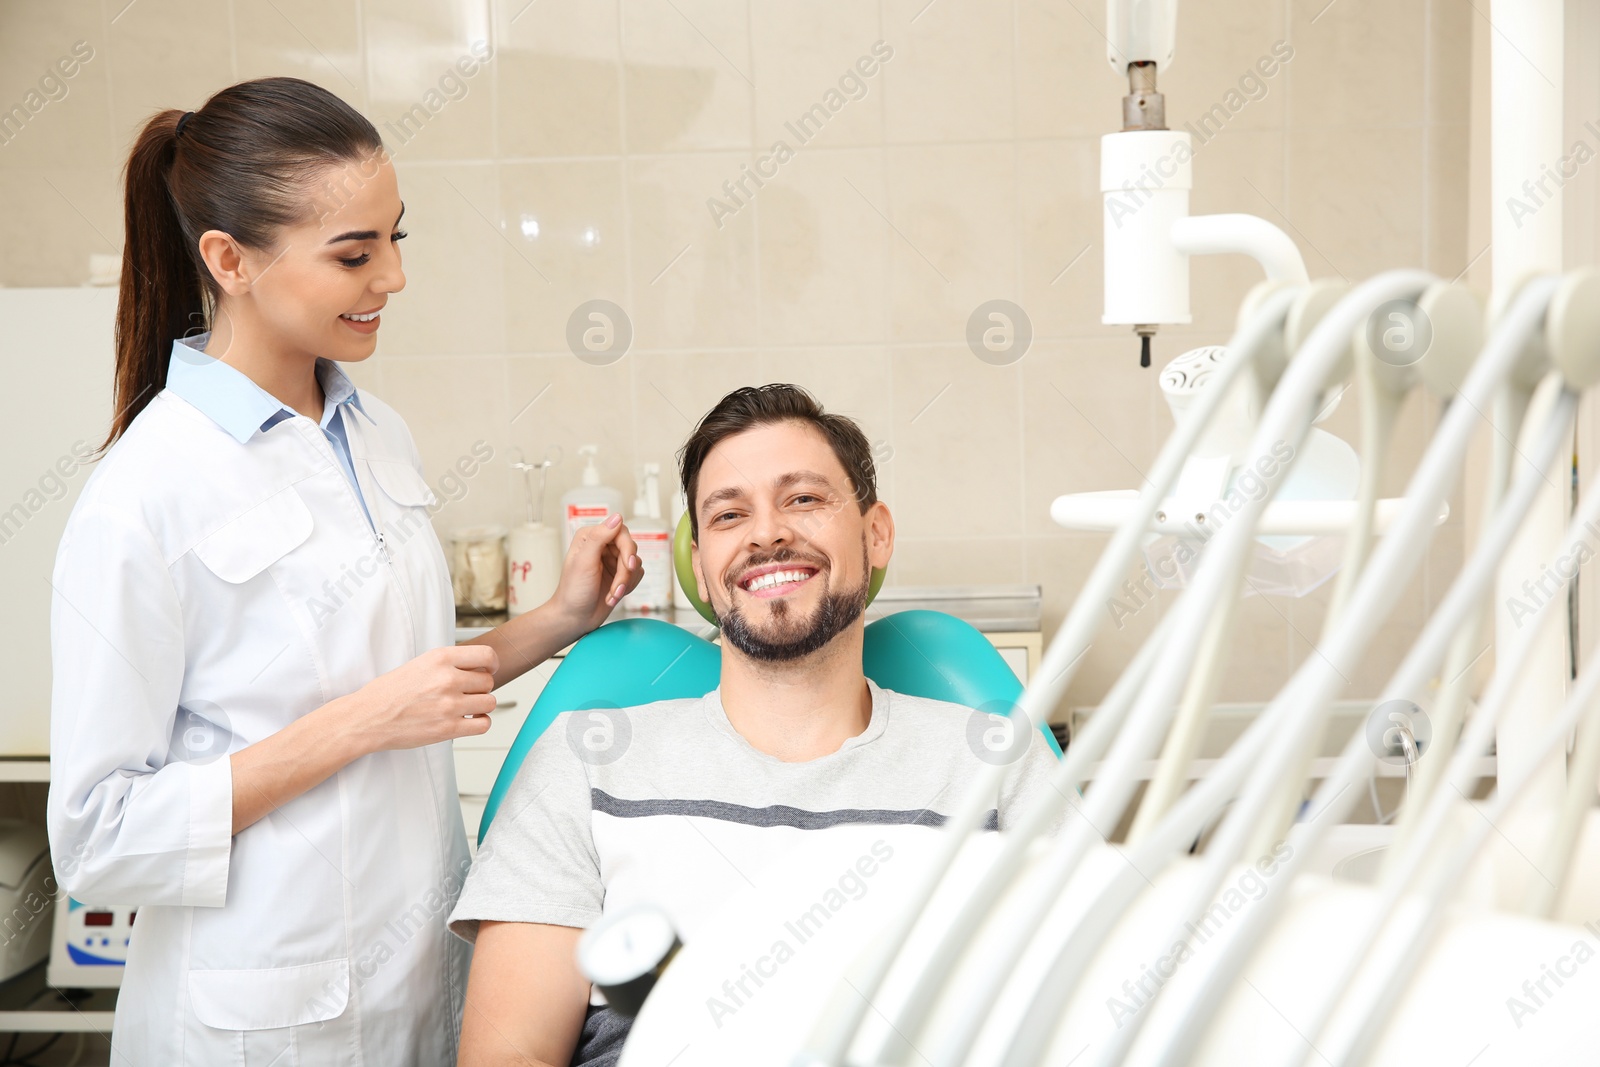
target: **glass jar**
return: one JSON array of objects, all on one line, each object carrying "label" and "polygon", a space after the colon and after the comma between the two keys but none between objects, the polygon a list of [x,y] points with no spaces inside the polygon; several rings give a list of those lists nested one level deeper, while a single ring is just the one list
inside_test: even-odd
[{"label": "glass jar", "polygon": [[458,528],[452,534],[452,576],[455,604],[458,611],[479,614],[489,614],[506,611],[507,606],[506,583],[507,572],[506,529],[499,524]]}]

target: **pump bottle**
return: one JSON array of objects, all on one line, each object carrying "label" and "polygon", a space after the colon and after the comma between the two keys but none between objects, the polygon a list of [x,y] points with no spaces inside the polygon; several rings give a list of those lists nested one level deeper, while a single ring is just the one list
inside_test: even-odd
[{"label": "pump bottle", "polygon": [[625,611],[659,613],[666,613],[672,606],[672,571],[671,531],[662,516],[659,482],[660,464],[648,463],[641,467],[633,516],[628,519],[628,528],[635,542],[643,573],[639,585],[622,600],[621,606]]},{"label": "pump bottle", "polygon": [[592,444],[584,444],[577,449],[578,456],[587,457],[580,484],[562,496],[562,549],[564,557],[577,530],[585,526],[603,524],[611,514],[623,512],[623,496],[617,489],[602,484],[596,463],[599,447]]}]

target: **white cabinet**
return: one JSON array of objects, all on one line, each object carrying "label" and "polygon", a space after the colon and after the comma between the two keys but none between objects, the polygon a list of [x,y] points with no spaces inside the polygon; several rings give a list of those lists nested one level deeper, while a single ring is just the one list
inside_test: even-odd
[{"label": "white cabinet", "polygon": [[1038,631],[997,631],[984,633],[985,637],[993,644],[1021,682],[1026,684],[1032,672],[1038,669],[1042,654],[1042,633]]},{"label": "white cabinet", "polygon": [[1001,647],[997,649],[1007,664],[1025,685],[1029,670],[1028,653],[1025,648],[1017,647]]}]

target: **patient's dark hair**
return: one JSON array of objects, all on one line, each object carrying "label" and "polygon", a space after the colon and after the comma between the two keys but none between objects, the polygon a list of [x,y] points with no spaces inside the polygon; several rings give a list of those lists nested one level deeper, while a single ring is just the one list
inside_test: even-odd
[{"label": "patient's dark hair", "polygon": [[761,425],[795,420],[814,427],[825,437],[850,479],[858,505],[863,515],[877,499],[875,467],[870,443],[855,422],[848,417],[826,412],[813,395],[797,385],[780,383],[738,388],[721,399],[702,419],[678,454],[680,483],[684,487],[692,533],[698,539],[698,517],[695,502],[700,469],[712,449],[723,439]]}]

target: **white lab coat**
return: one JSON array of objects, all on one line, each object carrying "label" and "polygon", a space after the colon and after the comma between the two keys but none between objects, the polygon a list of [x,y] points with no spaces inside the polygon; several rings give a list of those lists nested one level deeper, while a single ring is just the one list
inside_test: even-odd
[{"label": "white lab coat", "polygon": [[125,1067],[364,1064],[379,1067],[454,1064],[469,949],[444,926],[469,863],[449,743],[369,754],[232,837],[230,752],[271,735],[295,719],[454,638],[453,598],[442,549],[429,521],[430,493],[409,431],[394,410],[363,391],[369,418],[348,404],[343,412],[354,469],[380,535],[376,537],[325,436],[309,417],[291,418],[242,444],[170,388],[156,395],[90,477],[67,525],[54,569],[51,791],[48,818],[57,878],[83,903],[139,905],[113,1030],[114,1062]]}]

